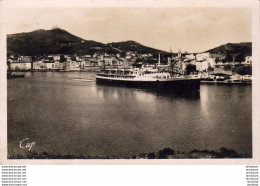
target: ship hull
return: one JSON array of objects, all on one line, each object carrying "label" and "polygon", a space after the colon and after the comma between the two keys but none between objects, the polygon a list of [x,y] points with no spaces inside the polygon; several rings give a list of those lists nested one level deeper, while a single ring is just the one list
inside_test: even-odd
[{"label": "ship hull", "polygon": [[120,86],[138,88],[150,89],[154,90],[167,92],[186,93],[199,91],[200,87],[200,79],[166,79],[155,81],[151,81],[147,80],[147,81],[122,80],[114,78],[104,78],[96,76],[96,83],[99,84],[107,85]]}]

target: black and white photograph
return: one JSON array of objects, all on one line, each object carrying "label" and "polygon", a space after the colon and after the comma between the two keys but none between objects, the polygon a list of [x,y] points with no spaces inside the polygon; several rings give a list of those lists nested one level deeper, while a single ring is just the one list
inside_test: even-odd
[{"label": "black and white photograph", "polygon": [[6,50],[6,61],[2,61],[7,83],[7,111],[6,115],[7,159],[12,160],[126,160],[162,159],[173,160],[208,159],[231,159],[240,160],[253,158],[253,114],[252,97],[254,83],[252,70],[254,65],[253,49],[254,43],[252,8],[246,6],[210,7],[186,6],[149,6],[113,7],[109,6],[99,7],[92,6],[64,7],[44,7],[8,6],[5,10]]}]

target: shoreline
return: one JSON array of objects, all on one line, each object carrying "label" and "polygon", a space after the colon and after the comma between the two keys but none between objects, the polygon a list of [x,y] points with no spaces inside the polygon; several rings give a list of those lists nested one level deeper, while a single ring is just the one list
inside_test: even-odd
[{"label": "shoreline", "polygon": [[[7,71],[7,75],[9,72],[9,74],[14,73],[14,76],[16,72],[17,73],[19,74],[25,72],[57,72],[64,73],[69,72],[67,73],[74,72],[88,72],[97,73],[98,71],[98,69],[94,68],[95,69],[90,68],[90,69],[73,70],[68,70],[70,71],[64,70],[32,70],[27,70],[11,71]],[[207,85],[219,84],[224,85],[252,85],[252,81],[242,81],[244,80],[234,82],[226,81],[209,81],[202,79],[200,80],[200,84]],[[13,77],[16,78],[16,77],[17,76]]]},{"label": "shoreline", "polygon": [[50,69],[43,69],[45,70],[41,69],[27,70],[19,70],[7,71],[7,73],[10,72],[10,73],[21,72],[98,72],[98,68],[90,68],[88,69],[72,70],[66,70]]},{"label": "shoreline", "polygon": [[168,148],[165,148],[156,152],[144,153],[138,155],[130,156],[127,158],[118,158],[114,156],[110,156],[104,157],[98,156],[76,155],[71,154],[51,153],[44,151],[43,152],[29,151],[22,155],[14,154],[12,153],[10,156],[10,152],[8,149],[8,155],[7,159],[227,159],[232,158],[230,159],[239,158],[252,158],[252,154],[251,153],[241,154],[232,149],[228,149],[224,147],[219,148],[221,149],[215,150],[197,150],[195,149],[189,152],[184,152],[176,151],[172,149]]}]

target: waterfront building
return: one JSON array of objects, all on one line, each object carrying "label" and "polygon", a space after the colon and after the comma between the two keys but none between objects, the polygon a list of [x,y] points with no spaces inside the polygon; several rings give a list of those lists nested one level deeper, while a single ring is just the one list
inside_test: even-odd
[{"label": "waterfront building", "polygon": [[63,65],[63,69],[72,70],[79,70],[79,64],[75,61],[67,60],[69,61],[64,62]]},{"label": "waterfront building", "polygon": [[75,61],[70,61],[70,62],[69,68],[70,66],[69,70],[70,69],[78,68],[77,62]]},{"label": "waterfront building", "polygon": [[55,69],[59,69],[60,63],[59,61],[55,61],[54,63],[54,67]]},{"label": "waterfront building", "polygon": [[75,67],[77,68],[81,67],[81,61],[75,61]]},{"label": "waterfront building", "polygon": [[243,75],[242,78],[242,80],[252,80],[252,76],[250,75]]},{"label": "waterfront building", "polygon": [[33,69],[42,69],[43,67],[43,61],[37,61],[33,62]]},{"label": "waterfront building", "polygon": [[58,69],[65,69],[65,62],[60,62],[59,65]]},{"label": "waterfront building", "polygon": [[13,70],[27,70],[31,69],[31,63],[29,62],[14,62],[10,63],[10,69]]},{"label": "waterfront building", "polygon": [[85,62],[85,67],[87,67],[91,66],[90,63],[90,61],[88,60],[86,61]]},{"label": "waterfront building", "polygon": [[44,61],[43,66],[44,69],[54,69],[54,62],[52,61]]},{"label": "waterfront building", "polygon": [[85,62],[86,64],[85,60],[81,60],[83,61],[80,61],[80,65],[78,66],[82,67],[85,67]]}]

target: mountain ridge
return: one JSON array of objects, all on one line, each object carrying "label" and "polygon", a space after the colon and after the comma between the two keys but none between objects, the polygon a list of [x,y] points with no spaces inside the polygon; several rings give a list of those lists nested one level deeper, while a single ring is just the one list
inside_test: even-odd
[{"label": "mountain ridge", "polygon": [[[35,30],[30,32],[26,32],[11,34],[7,35],[7,55],[32,55],[55,54],[92,54],[96,52],[119,53],[126,52],[130,51],[135,53],[142,54],[153,53],[151,54],[160,53],[170,54],[168,52],[143,45],[136,41],[131,40],[116,42],[111,42],[106,44],[98,42],[91,40],[87,40],[74,35],[65,30],[58,28],[54,28],[49,30],[41,29]],[[224,54],[228,55],[232,54],[247,55],[252,55],[252,42],[242,42],[240,43],[230,43],[224,44],[206,51],[213,54]]]},{"label": "mountain ridge", "polygon": [[133,51],[131,52],[138,51],[136,52],[142,54],[149,53],[168,53],[168,52],[153,48],[146,46],[143,45],[136,41],[130,40],[126,40],[128,41],[124,41],[108,43],[108,45],[110,45],[115,48],[117,48],[124,51]]},{"label": "mountain ridge", "polygon": [[82,52],[85,52],[91,48],[89,47],[101,47],[105,44],[94,41],[83,39],[72,34],[62,29],[56,28],[49,30],[40,29],[30,32],[24,33],[20,33],[7,35],[7,51],[9,54],[32,55],[50,54],[51,53],[55,54],[56,53],[64,54],[69,53],[74,53],[83,50]]},{"label": "mountain ridge", "polygon": [[238,43],[227,43],[211,49],[204,52],[208,52],[214,54],[224,54],[228,55],[235,54],[252,55],[252,42],[242,42]]}]

